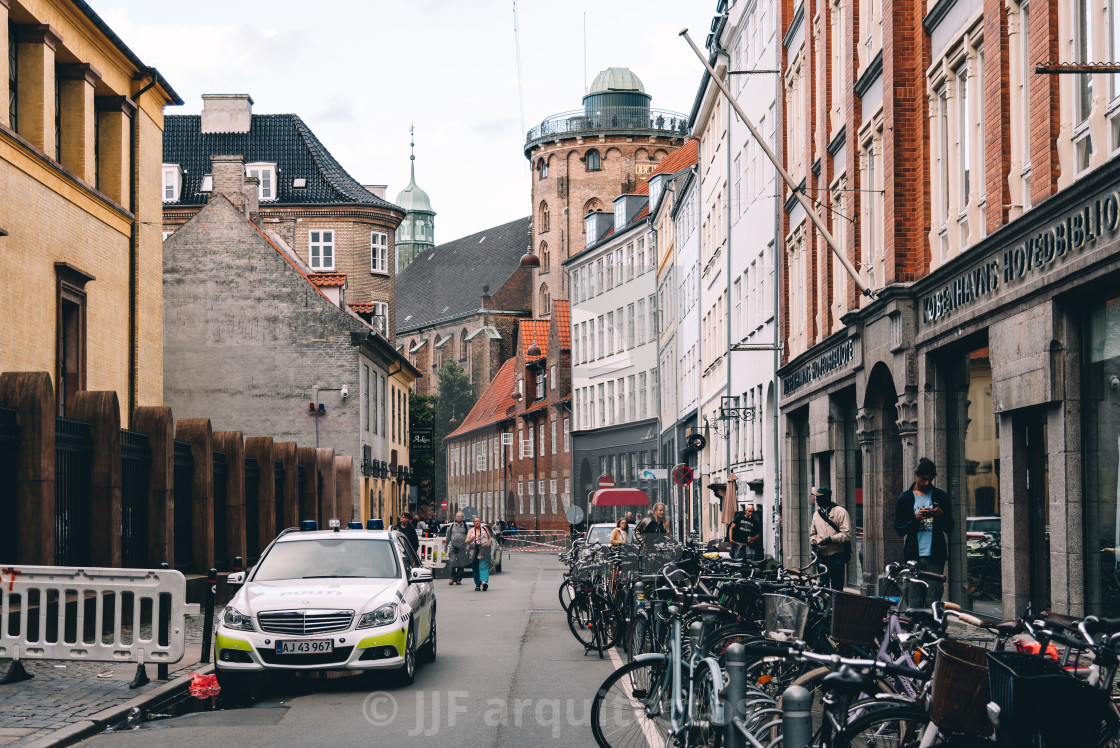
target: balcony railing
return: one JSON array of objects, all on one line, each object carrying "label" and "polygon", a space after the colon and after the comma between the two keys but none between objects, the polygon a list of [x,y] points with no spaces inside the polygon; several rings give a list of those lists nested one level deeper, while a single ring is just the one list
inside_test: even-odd
[{"label": "balcony railing", "polygon": [[664,132],[682,137],[688,133],[688,116],[681,113],[638,106],[605,106],[596,108],[590,112],[584,109],[574,110],[553,115],[547,118],[539,125],[531,129],[527,135],[527,142],[553,135],[608,130],[642,130]]}]

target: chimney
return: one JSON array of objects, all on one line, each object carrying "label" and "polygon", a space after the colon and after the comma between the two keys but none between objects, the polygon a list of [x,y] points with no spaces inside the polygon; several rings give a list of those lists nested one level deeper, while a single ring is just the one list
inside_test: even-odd
[{"label": "chimney", "polygon": [[245,186],[245,171],[243,157],[239,155],[212,155],[211,160],[211,169],[213,185],[213,194],[224,194],[239,210],[244,211],[246,207]]},{"label": "chimney", "polygon": [[246,200],[246,214],[250,221],[259,226],[260,224],[259,199],[259,192],[260,178],[253,176],[249,176],[244,179],[243,193]]},{"label": "chimney", "polygon": [[204,103],[201,115],[201,133],[244,133],[249,132],[251,125],[251,107],[253,102],[249,94],[204,94],[202,98]]},{"label": "chimney", "polygon": [[488,284],[484,284],[482,288],[481,305],[483,309],[487,308],[493,296],[489,293],[490,289]]}]

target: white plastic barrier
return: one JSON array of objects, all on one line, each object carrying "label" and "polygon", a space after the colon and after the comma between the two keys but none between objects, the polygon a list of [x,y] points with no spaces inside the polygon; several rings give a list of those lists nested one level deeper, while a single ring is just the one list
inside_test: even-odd
[{"label": "white plastic barrier", "polygon": [[444,551],[445,540],[441,537],[436,537],[432,538],[420,538],[419,554],[421,561],[424,567],[433,569],[438,568],[444,568],[447,563],[447,557]]},{"label": "white plastic barrier", "polygon": [[[17,662],[22,659],[130,662],[168,664],[180,661],[185,653],[186,584],[184,575],[176,570],[29,566],[0,567],[0,656]],[[167,641],[160,643],[160,621],[167,621]]]}]

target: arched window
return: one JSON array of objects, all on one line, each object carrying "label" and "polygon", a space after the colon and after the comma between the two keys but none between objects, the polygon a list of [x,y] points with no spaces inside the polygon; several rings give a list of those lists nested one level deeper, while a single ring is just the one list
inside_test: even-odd
[{"label": "arched window", "polygon": [[549,314],[551,310],[551,298],[547,284],[541,284],[539,291],[539,296],[538,313],[542,315]]},{"label": "arched window", "polygon": [[468,342],[467,338],[468,334],[467,330],[464,328],[460,334],[460,360],[467,360],[469,363],[469,357],[467,356]]},{"label": "arched window", "polygon": [[602,202],[597,198],[591,198],[585,205],[583,211],[583,217],[595,211],[602,210]]},{"label": "arched window", "polygon": [[549,222],[550,216],[548,207],[546,202],[542,201],[539,208],[537,233],[543,233],[549,231]]},{"label": "arched window", "polygon": [[587,152],[585,157],[586,165],[586,169],[589,171],[599,171],[601,168],[601,161],[599,151],[592,149]]},{"label": "arched window", "polygon": [[548,165],[547,161],[543,158],[537,161],[538,178],[543,179],[547,178],[548,174]]},{"label": "arched window", "polygon": [[547,242],[542,241],[539,246],[538,258],[541,264],[540,272],[548,272],[550,264],[549,248]]},{"label": "arched window", "polygon": [[473,374],[473,369],[470,343],[467,339],[468,334],[465,328],[461,331],[459,340],[461,361],[463,362],[463,367],[468,376],[468,380],[473,383],[474,379]]}]

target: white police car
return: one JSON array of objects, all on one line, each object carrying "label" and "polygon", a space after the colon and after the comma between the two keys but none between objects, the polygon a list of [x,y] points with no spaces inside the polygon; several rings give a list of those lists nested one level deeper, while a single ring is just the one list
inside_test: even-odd
[{"label": "white police car", "polygon": [[228,583],[241,586],[219,617],[215,638],[216,665],[222,690],[231,696],[252,694],[263,672],[279,670],[391,670],[406,685],[413,681],[418,656],[428,661],[435,660],[437,647],[436,606],[431,570],[423,568],[414,550],[398,532],[365,530],[357,522],[344,529],[331,519],[332,530],[318,531],[314,522],[301,522],[301,530],[287,529],[270,544],[252,570],[229,575]]}]

